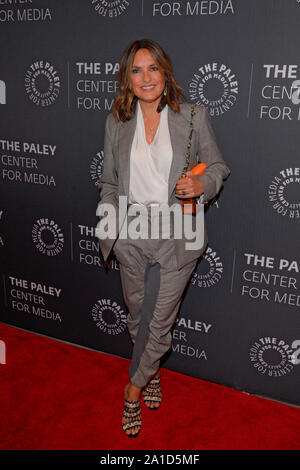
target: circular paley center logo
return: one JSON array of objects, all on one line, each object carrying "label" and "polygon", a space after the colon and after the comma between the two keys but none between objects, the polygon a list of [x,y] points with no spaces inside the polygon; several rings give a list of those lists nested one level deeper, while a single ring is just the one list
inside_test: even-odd
[{"label": "circular paley center logo", "polygon": [[38,106],[42,106],[43,107],[48,106],[54,103],[58,96],[60,91],[60,79],[58,73],[50,63],[40,60],[31,64],[25,75],[25,89],[31,101]]},{"label": "circular paley center logo", "polygon": [[254,342],[250,348],[249,357],[254,368],[262,374],[265,374],[271,377],[279,377],[291,372],[294,366],[292,360],[294,351],[289,344],[284,341],[284,340],[273,337],[263,337],[265,338],[260,338]]},{"label": "circular paley center logo", "polygon": [[[193,286],[200,287],[212,287],[216,285],[222,277],[223,271],[223,264],[220,258],[215,251],[212,250],[212,248],[208,247],[201,258],[201,260],[191,278],[190,282]],[[203,262],[204,259],[206,263]]]},{"label": "circular paley center logo", "polygon": [[124,332],[126,328],[126,314],[121,306],[115,301],[109,298],[102,298],[97,301],[92,308],[92,317],[95,322],[97,327],[104,333],[112,335],[116,335],[120,334]]},{"label": "circular paley center logo", "polygon": [[283,216],[286,216],[292,219],[300,219],[300,199],[299,201],[300,168],[287,168],[279,172],[279,175],[275,176],[268,188],[268,198],[271,203],[274,210],[279,214]]},{"label": "circular paley center logo", "polygon": [[124,13],[129,5],[130,4],[129,0],[115,0],[111,1],[107,0],[91,0],[91,3],[93,8],[95,12],[101,16],[111,18],[117,17]]},{"label": "circular paley center logo", "polygon": [[64,244],[64,236],[61,229],[54,220],[46,218],[42,218],[35,221],[32,230],[32,238],[35,245],[39,252],[48,256],[54,256],[61,252],[63,248]]},{"label": "circular paley center logo", "polygon": [[211,115],[219,115],[229,110],[236,103],[238,92],[238,83],[235,75],[229,67],[225,64],[211,63],[199,67],[197,71],[193,76],[188,88],[190,100],[199,105],[203,105],[209,108]]},{"label": "circular paley center logo", "polygon": [[99,152],[92,159],[90,166],[90,173],[91,179],[93,183],[97,188],[99,184],[99,180],[102,175],[103,163],[104,154],[103,150]]}]

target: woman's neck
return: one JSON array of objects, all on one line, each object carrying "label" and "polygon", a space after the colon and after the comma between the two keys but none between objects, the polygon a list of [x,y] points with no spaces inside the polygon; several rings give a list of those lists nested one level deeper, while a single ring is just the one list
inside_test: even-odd
[{"label": "woman's neck", "polygon": [[160,99],[153,102],[147,102],[139,100],[139,102],[143,115],[147,117],[151,117],[157,115],[157,108],[160,101]]}]

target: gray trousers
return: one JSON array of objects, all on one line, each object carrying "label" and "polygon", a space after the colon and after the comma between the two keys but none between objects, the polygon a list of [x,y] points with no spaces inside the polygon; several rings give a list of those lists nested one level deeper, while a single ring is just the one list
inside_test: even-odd
[{"label": "gray trousers", "polygon": [[[176,259],[173,235],[168,239],[163,239],[161,235],[161,225],[158,239],[117,239],[114,246],[114,252],[119,262],[122,287],[124,300],[129,312],[127,316],[127,326],[131,339],[134,344],[131,362],[129,368],[130,381],[137,387],[144,387],[158,370],[161,358],[172,346],[172,336],[170,331],[179,309],[183,292],[194,270],[197,259],[189,263],[178,270]],[[149,216],[149,227],[151,222]]]}]

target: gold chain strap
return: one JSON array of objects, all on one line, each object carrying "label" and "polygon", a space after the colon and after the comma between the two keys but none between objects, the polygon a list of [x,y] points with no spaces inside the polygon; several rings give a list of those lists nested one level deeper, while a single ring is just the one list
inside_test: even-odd
[{"label": "gold chain strap", "polygon": [[191,141],[192,137],[193,129],[193,125],[195,113],[195,104],[192,104],[191,107],[191,111],[190,128],[189,141],[187,147],[186,156],[186,160],[184,168],[182,172],[181,176],[185,175],[188,169],[190,156]]}]

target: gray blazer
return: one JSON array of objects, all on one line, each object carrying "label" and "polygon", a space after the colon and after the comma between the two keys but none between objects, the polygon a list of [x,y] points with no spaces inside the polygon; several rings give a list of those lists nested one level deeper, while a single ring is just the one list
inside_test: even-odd
[{"label": "gray blazer", "polygon": [[[103,171],[99,182],[100,198],[98,205],[104,203],[110,203],[114,205],[118,219],[119,195],[126,195],[129,199],[129,187],[130,153],[137,120],[137,113],[128,121],[118,123],[111,112],[106,118],[104,142],[104,150]],[[194,120],[194,129],[191,146],[189,170],[199,162],[204,162],[207,166],[205,174],[197,176],[202,180],[204,188],[204,204],[214,198],[222,187],[223,181],[231,172],[225,163],[218,147],[208,111],[204,106],[196,106],[196,112]],[[177,181],[180,177],[185,164],[185,158],[190,128],[190,121],[191,105],[185,102],[180,105],[181,113],[175,113],[169,106],[168,113],[168,120],[173,156],[170,171],[168,187],[169,202],[170,206],[176,202],[181,204],[181,200],[175,196],[175,188]],[[206,248],[208,240],[206,225],[204,222],[204,242],[201,249],[194,250],[185,250],[186,238],[174,239],[178,269],[202,254]],[[117,238],[122,223],[117,227],[116,238],[99,239],[99,243],[105,262]]]}]

